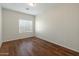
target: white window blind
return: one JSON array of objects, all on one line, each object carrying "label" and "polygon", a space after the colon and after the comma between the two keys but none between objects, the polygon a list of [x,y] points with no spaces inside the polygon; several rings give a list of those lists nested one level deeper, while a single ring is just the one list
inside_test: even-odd
[{"label": "white window blind", "polygon": [[30,32],[32,32],[32,21],[30,20],[25,20],[21,19],[20,21],[19,19],[19,33]]}]

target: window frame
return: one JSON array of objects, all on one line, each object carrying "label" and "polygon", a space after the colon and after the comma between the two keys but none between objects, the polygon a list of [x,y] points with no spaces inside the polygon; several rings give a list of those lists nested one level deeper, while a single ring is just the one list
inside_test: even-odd
[{"label": "window frame", "polygon": [[[32,20],[25,20],[25,19],[21,19],[19,20],[19,33],[33,32],[33,21]],[[31,24],[27,26],[25,26],[25,23],[29,22]],[[22,29],[23,23],[22,22],[26,22],[24,23],[24,29]],[[30,30],[25,30],[25,29],[29,28]],[[23,21],[21,22],[21,21]],[[22,23],[22,25],[21,24]],[[29,28],[29,27],[31,27]],[[30,28],[31,28],[31,29]],[[22,29],[22,30],[21,29]],[[23,31],[24,30],[24,31]]]}]

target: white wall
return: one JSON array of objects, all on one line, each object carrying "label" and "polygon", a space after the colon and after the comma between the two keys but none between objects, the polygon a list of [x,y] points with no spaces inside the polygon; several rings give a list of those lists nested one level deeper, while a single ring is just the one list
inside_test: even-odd
[{"label": "white wall", "polygon": [[79,4],[60,4],[54,7],[52,7],[46,11],[36,17],[36,36],[43,39],[56,44],[63,46],[68,48],[79,52]]},{"label": "white wall", "polygon": [[0,4],[0,46],[1,48],[2,40],[2,9]]},{"label": "white wall", "polygon": [[[19,12],[6,9],[3,8],[2,10],[3,16],[2,14],[3,18],[3,39],[4,41],[8,41],[18,39],[30,37],[34,36],[34,26],[35,16],[22,13]],[[19,31],[19,20],[21,19],[32,20],[33,22],[33,32],[23,33],[20,34]]]}]

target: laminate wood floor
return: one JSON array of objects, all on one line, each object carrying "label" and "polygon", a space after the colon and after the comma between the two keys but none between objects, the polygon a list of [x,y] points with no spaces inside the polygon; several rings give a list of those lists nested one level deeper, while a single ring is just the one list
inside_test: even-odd
[{"label": "laminate wood floor", "polygon": [[11,41],[5,42],[3,43],[1,48],[0,49],[0,55],[3,56],[79,56],[79,53],[66,48],[60,46],[53,43],[48,42],[44,40],[40,39],[36,37],[32,37],[28,38],[22,39]]}]

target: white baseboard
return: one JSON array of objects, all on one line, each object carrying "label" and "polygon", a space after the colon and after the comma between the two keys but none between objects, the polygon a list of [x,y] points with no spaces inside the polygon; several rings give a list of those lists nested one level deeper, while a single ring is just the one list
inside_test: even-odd
[{"label": "white baseboard", "polygon": [[4,42],[16,40],[26,38],[32,37],[34,36],[29,36],[27,37],[21,37],[9,39],[2,41]]},{"label": "white baseboard", "polygon": [[79,52],[79,50],[74,49],[70,47],[63,45],[57,43],[46,39],[42,37],[36,36],[38,38],[42,39],[51,43],[57,44],[58,45],[69,49],[74,51]]}]

